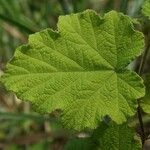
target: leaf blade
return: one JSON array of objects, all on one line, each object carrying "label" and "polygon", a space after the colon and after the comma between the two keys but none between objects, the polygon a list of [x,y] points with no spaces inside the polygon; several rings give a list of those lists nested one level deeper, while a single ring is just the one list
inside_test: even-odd
[{"label": "leaf blade", "polygon": [[140,139],[136,134],[133,128],[131,128],[126,124],[118,125],[113,122],[112,122],[108,125],[107,125],[104,123],[100,124],[99,128],[95,130],[95,131],[92,137],[92,140],[96,142],[98,146],[97,146],[99,150],[127,150],[125,149],[132,150],[140,150],[142,146],[141,145]]},{"label": "leaf blade", "polygon": [[[126,70],[125,68],[132,59],[141,53],[141,50],[143,46],[143,35],[139,32],[134,30],[131,19],[124,15],[113,11],[107,14],[102,18],[92,11],[84,11],[86,12],[60,17],[58,25],[58,31],[53,31],[49,29],[39,32],[30,36],[28,45],[23,46],[17,49],[14,57],[8,65],[2,80],[8,89],[16,92],[17,95],[22,99],[30,101],[34,104],[39,112],[49,113],[57,109],[63,109],[62,120],[65,126],[79,130],[86,128],[97,128],[99,121],[102,121],[104,116],[108,115],[116,122],[120,124],[125,121],[130,116],[134,115],[137,105],[136,99],[144,96],[144,86],[140,77],[135,73]],[[118,33],[116,26],[122,31]],[[104,28],[108,29],[107,33]],[[125,27],[121,28],[123,24]]]}]

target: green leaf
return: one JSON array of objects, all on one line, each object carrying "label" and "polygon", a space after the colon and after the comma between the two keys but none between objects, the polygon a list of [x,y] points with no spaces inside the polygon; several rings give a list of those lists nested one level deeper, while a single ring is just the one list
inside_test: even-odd
[{"label": "green leaf", "polygon": [[112,122],[109,124],[101,123],[97,129],[96,129],[91,137],[85,138],[75,138],[71,140],[66,144],[65,149],[66,150],[141,150],[142,145],[141,144],[140,139],[136,134],[133,128],[128,127],[128,125],[126,124],[118,125],[113,122]]},{"label": "green leaf", "polygon": [[145,79],[146,92],[144,97],[142,98],[141,102],[141,106],[144,112],[148,113],[149,115],[150,113],[150,75],[147,75]]},{"label": "green leaf", "polygon": [[70,140],[66,145],[64,149],[65,150],[94,150],[95,147],[96,149],[96,147],[92,142],[91,138],[75,138],[71,140]]},{"label": "green leaf", "polygon": [[98,129],[96,129],[92,138],[94,138],[91,140],[96,141],[96,142],[98,146],[97,146],[99,150],[141,150],[141,144],[140,139],[135,133],[134,129],[130,128],[125,124],[121,125],[118,125],[112,122],[108,125],[104,124],[104,123],[100,125]]},{"label": "green leaf", "polygon": [[146,0],[142,8],[142,11],[143,15],[144,15],[150,19],[150,0]]},{"label": "green leaf", "polygon": [[140,77],[136,73],[126,70],[126,66],[136,57],[140,55],[143,48],[144,42],[142,33],[134,30],[133,27],[132,20],[123,14],[112,11],[108,13],[102,18],[93,11],[89,10],[84,12],[60,17],[58,23],[58,31],[54,31],[47,29],[38,33],[31,35],[29,39],[29,44],[18,48],[13,59],[11,61],[7,66],[5,73],[3,77],[3,81],[8,89],[14,91],[20,99],[32,101],[37,111],[45,113],[49,113],[57,109],[63,110],[62,119],[63,124],[67,127],[81,130],[87,127],[92,128],[96,128],[99,122],[107,115],[111,117],[115,122],[120,123],[124,122],[130,116],[134,115],[136,111],[137,103],[136,99],[144,96],[144,86]]}]

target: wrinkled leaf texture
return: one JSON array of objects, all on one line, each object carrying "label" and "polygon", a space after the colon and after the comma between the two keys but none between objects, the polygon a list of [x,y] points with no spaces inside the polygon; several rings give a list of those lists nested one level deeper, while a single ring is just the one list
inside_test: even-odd
[{"label": "wrinkled leaf texture", "polygon": [[102,17],[92,10],[88,10],[83,12],[59,17],[58,26],[58,31],[54,31],[50,29],[46,29],[30,36],[28,44],[22,46],[17,49],[13,58],[8,64],[6,68],[5,73],[2,79],[7,89],[15,92],[20,99],[31,101],[38,112],[49,113],[57,109],[62,109],[62,122],[66,127],[81,130],[87,128],[96,128],[105,116],[109,116],[114,121],[119,124],[125,122],[127,118],[135,114],[137,106],[137,99],[144,96],[144,87],[142,79],[134,72],[126,70],[126,67],[131,61],[141,54],[144,44],[143,35],[139,31],[135,31],[131,18],[115,11],[111,11]]}]

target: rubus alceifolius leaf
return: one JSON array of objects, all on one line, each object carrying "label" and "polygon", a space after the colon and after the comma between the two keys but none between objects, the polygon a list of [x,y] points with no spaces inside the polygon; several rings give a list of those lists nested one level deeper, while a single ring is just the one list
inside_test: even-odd
[{"label": "rubus alceifolius leaf", "polygon": [[95,131],[92,137],[92,141],[97,143],[98,147],[97,145],[98,148],[94,150],[141,150],[142,144],[141,146],[140,137],[137,136],[133,128],[130,127],[125,123],[121,125],[117,125],[116,123],[112,122],[111,123],[106,125],[105,123],[101,123],[100,125]]},{"label": "rubus alceifolius leaf", "polygon": [[127,124],[117,125],[116,123],[112,122],[109,124],[101,123],[97,129],[95,130],[94,131],[92,136],[91,137],[79,138],[75,138],[71,140],[66,144],[65,149],[66,150],[141,150],[142,145],[141,144],[140,139],[136,134],[133,128],[130,128]]},{"label": "rubus alceifolius leaf", "polygon": [[5,73],[2,80],[8,90],[14,91],[20,99],[31,101],[38,112],[49,113],[57,109],[62,110],[62,122],[66,127],[81,130],[87,128],[96,128],[103,117],[108,116],[114,121],[119,124],[125,121],[130,116],[135,114],[137,106],[137,99],[144,96],[144,87],[142,79],[134,72],[126,70],[126,67],[131,61],[141,54],[144,45],[144,41],[142,33],[135,30],[131,18],[120,13],[113,11],[108,13],[103,17],[100,16],[92,10],[88,10],[83,12],[59,17],[58,26],[58,31],[52,31],[50,28],[34,34],[29,37],[29,41],[27,45],[22,46],[17,49],[13,58],[8,64],[6,68]]},{"label": "rubus alceifolius leaf", "polygon": [[146,0],[144,3],[143,8],[142,6],[142,11],[143,15],[144,15],[150,19],[150,0]]}]

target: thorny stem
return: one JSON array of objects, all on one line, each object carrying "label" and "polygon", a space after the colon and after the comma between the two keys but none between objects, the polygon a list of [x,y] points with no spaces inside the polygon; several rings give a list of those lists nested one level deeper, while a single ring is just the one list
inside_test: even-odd
[{"label": "thorny stem", "polygon": [[[143,125],[142,115],[140,103],[140,99],[136,100],[138,101],[138,106],[137,110],[139,122],[140,124],[141,135],[142,145],[144,145],[145,139],[146,137],[145,136],[144,123]],[[138,74],[141,76],[143,72],[145,64],[147,59],[147,55],[150,47],[150,44],[147,44],[146,48],[142,56],[140,64],[138,71]]]}]

